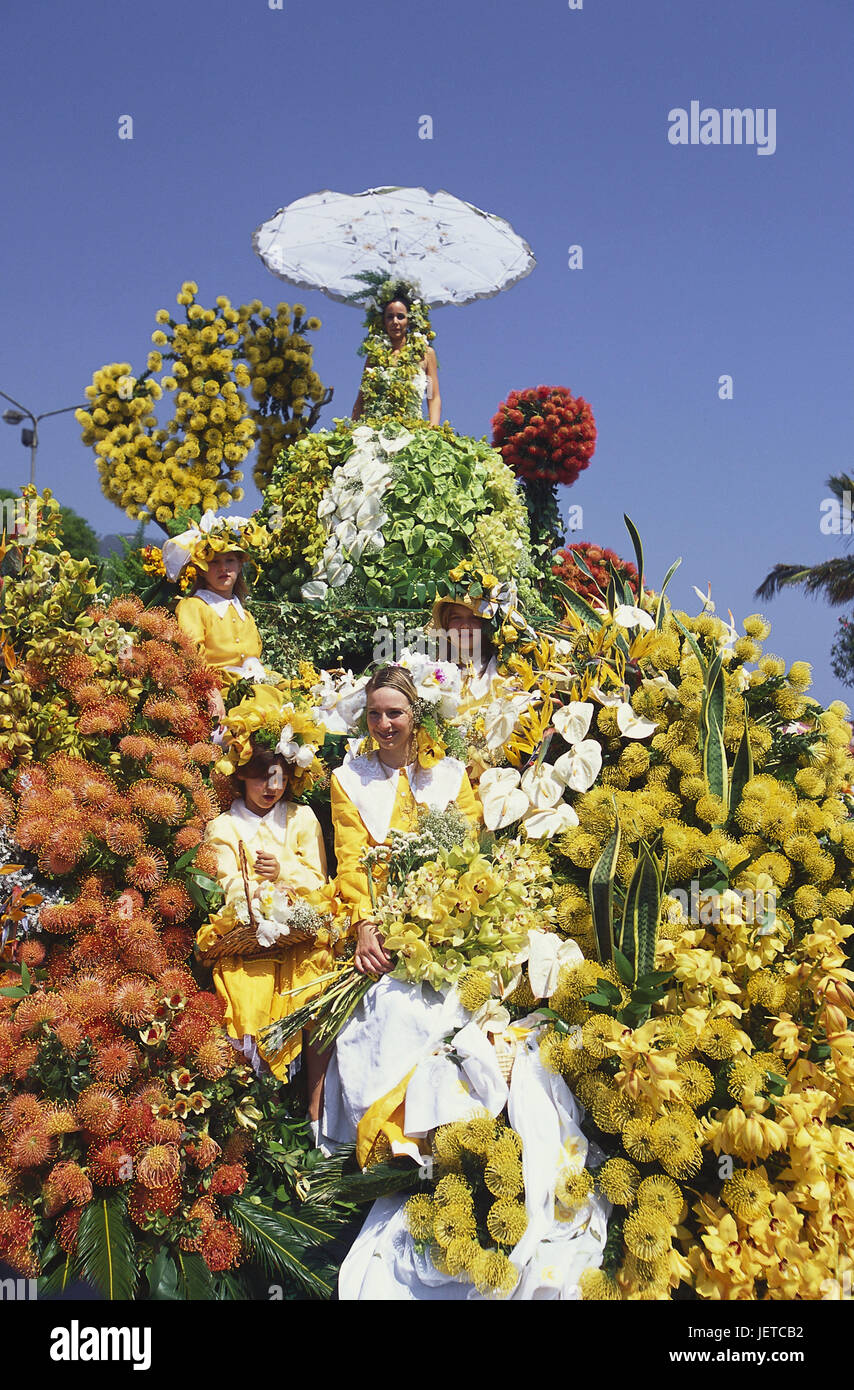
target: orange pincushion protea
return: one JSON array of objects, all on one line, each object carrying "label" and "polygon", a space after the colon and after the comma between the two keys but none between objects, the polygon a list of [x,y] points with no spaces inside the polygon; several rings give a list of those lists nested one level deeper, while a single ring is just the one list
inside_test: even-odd
[{"label": "orange pincushion protea", "polygon": [[110,1135],[120,1128],[125,1114],[125,1104],[120,1092],[108,1083],[94,1083],[81,1092],[76,1103],[76,1114],[81,1125],[92,1134],[102,1137]]},{"label": "orange pincushion protea", "polygon": [[22,1043],[17,1050],[10,1070],[15,1079],[25,1081],[29,1072],[37,1060],[39,1048],[37,1043]]},{"label": "orange pincushion protea", "polygon": [[130,626],[138,626],[140,617],[145,613],[143,602],[135,594],[120,596],[112,600],[106,611],[106,617],[120,624]]},{"label": "orange pincushion protea", "polygon": [[182,1237],[179,1243],[181,1249],[191,1251],[200,1251],[202,1241],[206,1232],[210,1230],[216,1221],[219,1213],[217,1205],[213,1198],[207,1195],[196,1199],[189,1208],[187,1213],[188,1219],[199,1222],[199,1232],[194,1236],[188,1236]]},{"label": "orange pincushion protea", "polygon": [[178,882],[172,881],[166,883],[153,894],[151,901],[152,908],[166,921],[172,923],[184,921],[193,911],[193,902],[187,890]]},{"label": "orange pincushion protea", "polygon": [[195,867],[202,872],[214,877],[216,873],[217,863],[216,851],[213,845],[209,844],[202,844],[199,849],[195,858]]},{"label": "orange pincushion protea", "polygon": [[105,830],[104,839],[109,849],[115,854],[122,856],[127,856],[140,853],[144,848],[146,840],[146,831],[142,822],[136,818],[123,817],[108,822]]},{"label": "orange pincushion protea", "polygon": [[140,1027],[154,1018],[157,1007],[157,999],[154,987],[148,980],[140,976],[126,976],[116,984],[113,994],[113,1010],[119,1021],[129,1027]]},{"label": "orange pincushion protea", "polygon": [[240,1236],[231,1223],[223,1220],[215,1220],[203,1234],[200,1247],[201,1253],[209,1269],[213,1272],[223,1271],[234,1267],[239,1263],[242,1247]]},{"label": "orange pincushion protea", "polygon": [[158,989],[162,997],[179,994],[186,999],[199,995],[198,986],[189,970],[184,965],[172,965],[158,977]]},{"label": "orange pincushion protea", "polygon": [[164,928],[161,934],[162,944],[170,961],[176,962],[185,960],[192,950],[194,942],[194,933],[192,929],[173,925]]},{"label": "orange pincushion protea", "polygon": [[192,761],[206,767],[219,759],[220,753],[220,749],[215,745],[208,742],[199,741],[192,744],[189,750],[189,754]]},{"label": "orange pincushion protea", "polygon": [[156,1189],[147,1187],[141,1183],[134,1182],[130,1190],[128,1205],[129,1214],[134,1223],[144,1228],[160,1215],[171,1217],[175,1213],[181,1201],[182,1191],[180,1182],[176,1179]]},{"label": "orange pincushion protea", "polygon": [[99,1080],[120,1085],[126,1085],[138,1071],[140,1058],[137,1048],[128,1039],[119,1039],[113,1042],[97,1047],[92,1062],[91,1070]]},{"label": "orange pincushion protea", "polygon": [[133,885],[147,892],[152,890],[162,883],[168,870],[168,863],[162,852],[156,849],[149,849],[138,855],[126,871],[126,879]]},{"label": "orange pincushion protea", "polygon": [[72,686],[70,692],[75,702],[82,708],[98,704],[104,697],[104,687],[95,680],[87,680]]},{"label": "orange pincushion protea", "polygon": [[217,1080],[226,1074],[234,1061],[234,1051],[226,1039],[220,1035],[212,1034],[195,1049],[193,1055],[196,1068],[201,1075],[209,1080]]},{"label": "orange pincushion protea", "polygon": [[22,1036],[37,1030],[44,1024],[52,1025],[64,1019],[67,1011],[61,998],[54,994],[40,992],[32,996],[21,1000],[15,1015],[15,1022]]},{"label": "orange pincushion protea", "polygon": [[75,1053],[84,1041],[85,1035],[81,1026],[72,1019],[56,1026],[53,1033],[64,1050],[70,1054]]},{"label": "orange pincushion protea", "polygon": [[174,1144],[154,1144],[143,1152],[138,1158],[136,1164],[136,1176],[138,1181],[148,1188],[158,1188],[166,1186],[177,1178],[180,1171],[180,1153]]},{"label": "orange pincushion protea", "polygon": [[91,659],[83,653],[77,653],[60,661],[56,671],[56,679],[65,689],[70,689],[79,682],[95,678],[95,668]]},{"label": "orange pincushion protea", "polygon": [[222,1151],[220,1146],[207,1131],[204,1131],[197,1140],[188,1142],[185,1147],[185,1153],[188,1159],[196,1168],[203,1169],[209,1167],[220,1156]]},{"label": "orange pincushion protea", "polygon": [[76,1132],[79,1127],[76,1116],[72,1110],[55,1102],[51,1102],[46,1108],[44,1122],[47,1132],[51,1136]]},{"label": "orange pincushion protea", "polygon": [[38,967],[44,962],[46,954],[45,945],[34,939],[22,942],[18,953],[19,959],[29,967]]},{"label": "orange pincushion protea", "polygon": [[40,1166],[52,1157],[54,1149],[54,1140],[48,1132],[43,1119],[37,1123],[30,1125],[16,1134],[9,1146],[7,1154],[7,1161],[12,1168],[28,1168]]},{"label": "orange pincushion protea", "polygon": [[97,1184],[111,1186],[131,1179],[133,1167],[133,1161],[128,1144],[118,1140],[111,1140],[106,1143],[90,1148],[87,1155],[88,1168],[92,1178]]},{"label": "orange pincushion protea", "polygon": [[230,1196],[240,1194],[244,1189],[249,1179],[248,1169],[241,1163],[221,1164],[214,1172],[211,1178],[211,1184],[210,1191],[218,1195]]},{"label": "orange pincushion protea", "polygon": [[157,749],[157,740],[150,735],[133,733],[125,736],[119,741],[118,748],[123,755],[135,761],[142,761]]},{"label": "orange pincushion protea", "polygon": [[135,626],[152,637],[158,639],[176,641],[179,633],[178,624],[165,608],[150,608],[143,611],[135,620]]},{"label": "orange pincushion protea", "polygon": [[170,825],[175,825],[182,821],[186,815],[187,807],[184,795],[180,792],[153,779],[142,779],[130,787],[130,801],[133,806],[143,817]]},{"label": "orange pincushion protea", "polygon": [[14,1189],[15,1183],[15,1176],[12,1170],[3,1164],[0,1164],[0,1199],[8,1197]]},{"label": "orange pincushion protea", "polygon": [[104,701],[99,707],[89,707],[82,711],[77,722],[77,730],[82,735],[106,735],[113,734],[127,725],[131,715],[130,705],[116,697]]},{"label": "orange pincushion protea", "polygon": [[39,1122],[43,1119],[45,1108],[42,1102],[32,1093],[25,1092],[13,1097],[4,1108],[0,1116],[0,1129],[8,1136],[13,1135],[25,1128]]},{"label": "orange pincushion protea", "polygon": [[68,1254],[74,1254],[77,1248],[78,1232],[80,1217],[80,1211],[73,1207],[61,1214],[57,1220],[54,1232],[58,1244],[63,1251]]},{"label": "orange pincushion protea", "polygon": [[188,824],[177,831],[174,838],[174,843],[176,851],[181,854],[200,845],[202,840],[201,830],[196,825]]},{"label": "orange pincushion protea", "polygon": [[53,1215],[63,1207],[70,1205],[81,1207],[91,1200],[93,1191],[91,1182],[77,1162],[58,1162],[51,1170],[44,1182],[42,1190],[45,1203],[45,1215]]}]

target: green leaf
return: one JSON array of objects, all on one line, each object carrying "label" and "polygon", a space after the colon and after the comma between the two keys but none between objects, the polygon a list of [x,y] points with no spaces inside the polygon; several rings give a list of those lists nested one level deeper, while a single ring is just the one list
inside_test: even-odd
[{"label": "green leaf", "polygon": [[662,887],[659,867],[647,845],[642,840],[639,844],[639,858],[626,893],[620,942],[621,949],[632,962],[634,979],[654,970],[656,942],[660,918]]},{"label": "green leaf", "polygon": [[664,607],[664,596],[669,582],[682,562],[681,557],[672,563],[667,572],[663,581],[659,595],[656,610],[656,630],[661,631],[663,627],[666,616],[666,611]]},{"label": "green leaf", "polygon": [[106,1197],[96,1197],[82,1209],[78,1232],[78,1261],[82,1273],[108,1299],[128,1300],[133,1298],[137,1280],[134,1239],[127,1220],[125,1199],[120,1195]]},{"label": "green leaf", "polygon": [[556,578],[554,582],[554,588],[556,593],[574,614],[595,631],[602,628],[602,618],[581,595],[572,590],[562,581]]},{"label": "green leaf", "polygon": [[624,514],[624,522],[631,538],[634,548],[638,573],[638,601],[643,596],[644,560],[642,541],[636,527],[627,514]]},{"label": "green leaf", "polygon": [[153,1300],[166,1300],[173,1301],[180,1298],[178,1272],[175,1262],[168,1248],[161,1247],[148,1269],[149,1298]]},{"label": "green leaf", "polygon": [[603,993],[598,990],[584,996],[583,1002],[604,1007],[608,1006],[612,1001]]},{"label": "green leaf", "polygon": [[184,1252],[178,1250],[176,1256],[180,1291],[178,1296],[189,1301],[210,1300],[214,1295],[212,1274],[202,1256],[196,1253]]},{"label": "green leaf", "polygon": [[634,970],[632,965],[625,955],[619,948],[615,947],[613,954],[614,961],[620,979],[626,984],[632,984],[634,981]]},{"label": "green leaf", "polygon": [[29,993],[31,989],[31,973],[25,961],[21,961],[21,975],[22,985],[25,991]]},{"label": "green leaf", "polygon": [[[63,1253],[57,1263],[48,1269],[46,1273],[40,1276],[38,1282],[38,1295],[40,1299],[57,1294],[62,1294],[73,1281],[77,1270],[77,1261],[75,1255]],[[49,1261],[45,1260],[46,1266]]]},{"label": "green leaf", "polygon": [[603,851],[591,870],[589,885],[589,897],[595,933],[598,959],[603,964],[610,962],[613,957],[614,938],[613,933],[613,893],[615,873],[621,838],[621,831],[618,818]]},{"label": "green leaf", "polygon": [[234,1200],[230,1208],[230,1217],[267,1272],[289,1274],[307,1292],[322,1298],[331,1297],[332,1285],[318,1275],[306,1261],[304,1251],[308,1248],[322,1244],[331,1238],[329,1232],[293,1216],[290,1212],[265,1204],[255,1205],[243,1197]]},{"label": "green leaf", "polygon": [[617,604],[617,590],[612,570],[612,574],[607,587],[606,596],[606,604],[609,612],[613,617]]},{"label": "green leaf", "polygon": [[28,996],[29,991],[18,986],[14,987],[5,987],[0,990],[0,995],[3,996],[17,999],[24,998]]},{"label": "green leaf", "polygon": [[744,724],[742,736],[735,757],[731,773],[729,804],[730,816],[736,811],[742,799],[744,788],[754,775],[753,755],[748,734],[748,704],[744,700]]}]

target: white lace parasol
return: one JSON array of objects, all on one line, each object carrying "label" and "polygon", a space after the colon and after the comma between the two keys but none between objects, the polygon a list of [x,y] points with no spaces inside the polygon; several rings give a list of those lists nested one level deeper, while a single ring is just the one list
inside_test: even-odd
[{"label": "white lace parasol", "polygon": [[355,276],[364,271],[378,271],[416,283],[429,306],[461,304],[493,296],[528,275],[536,263],[530,248],[503,218],[482,211],[442,190],[432,194],[422,188],[388,187],[350,195],[325,190],[294,201],[258,227],[253,236],[253,248],[274,275],[302,289],[316,289],[339,301],[348,301],[361,288]]}]

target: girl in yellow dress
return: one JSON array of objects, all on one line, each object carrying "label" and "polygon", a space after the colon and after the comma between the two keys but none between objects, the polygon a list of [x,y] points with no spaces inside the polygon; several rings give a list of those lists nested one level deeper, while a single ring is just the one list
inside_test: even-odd
[{"label": "girl in yellow dress", "polygon": [[[262,644],[256,623],[244,606],[248,591],[243,568],[250,555],[263,547],[267,536],[264,529],[250,519],[237,517],[216,518],[211,512],[205,514],[199,526],[165,542],[162,551],[167,577],[175,581],[187,563],[192,563],[197,573],[193,594],[179,600],[176,609],[176,619],[180,628],[199,647],[207,662],[221,674],[223,687],[238,677],[264,681],[266,674],[261,662]],[[213,712],[221,718],[224,712],[223,700],[215,696]]]},{"label": "girl in yellow dress", "polygon": [[[206,839],[217,852],[217,877],[229,906],[246,900],[240,861],[241,843],[246,851],[250,892],[267,881],[311,902],[323,911],[327,871],[321,827],[311,808],[285,799],[287,790],[301,792],[321,770],[315,753],[324,732],[288,704],[277,690],[262,686],[225,716],[229,742],[228,758],[217,766],[232,773],[232,784],[240,793],[228,811],[207,824]],[[213,967],[214,986],[226,1005],[226,1028],[248,1057],[257,1058],[256,1038],[263,1028],[294,1011],[312,997],[311,983],[332,968],[329,934],[323,932],[314,940],[270,947],[270,958],[221,957]],[[308,1077],[309,1120],[318,1120],[325,1062],[306,1039],[304,1047]],[[210,948],[218,936],[232,928],[228,920],[211,919],[196,936],[201,953]],[[282,1080],[300,1053],[299,1035],[268,1065]]]}]

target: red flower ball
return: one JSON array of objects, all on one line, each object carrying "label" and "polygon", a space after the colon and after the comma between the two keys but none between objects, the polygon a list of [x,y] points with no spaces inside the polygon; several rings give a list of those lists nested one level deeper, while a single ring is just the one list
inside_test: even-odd
[{"label": "red flower ball", "polygon": [[493,418],[493,446],[500,451],[507,465],[523,480],[538,480],[571,485],[588,465],[595,449],[596,428],[591,408],[581,397],[574,398],[565,387],[541,387],[511,393]]}]

